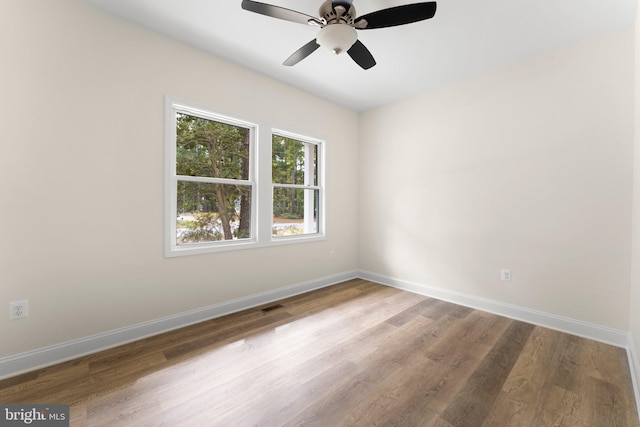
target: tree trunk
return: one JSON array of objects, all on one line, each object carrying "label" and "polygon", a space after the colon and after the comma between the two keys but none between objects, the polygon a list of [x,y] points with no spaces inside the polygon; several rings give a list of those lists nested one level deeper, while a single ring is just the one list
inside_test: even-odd
[{"label": "tree trunk", "polygon": [[233,240],[233,235],[231,230],[230,221],[230,216],[227,209],[227,201],[225,192],[223,188],[223,184],[215,184],[215,188],[216,196],[218,204],[218,211],[222,224],[224,235],[225,240]]},{"label": "tree trunk", "polygon": [[[240,203],[238,238],[251,238],[251,233],[250,225],[251,223],[251,192],[247,193],[241,190]],[[249,177],[250,149],[250,132],[245,130],[245,135],[243,143],[244,155],[242,166],[242,177]]]},{"label": "tree trunk", "polygon": [[[292,188],[288,189],[289,193],[289,218],[298,218],[297,211],[296,190]],[[296,184],[296,172],[295,167],[292,167],[290,174],[290,184]]]},{"label": "tree trunk", "polygon": [[[218,208],[218,212],[223,229],[224,237],[225,240],[232,240],[233,236],[230,223],[231,215],[229,215],[226,193],[223,184],[214,184]],[[207,142],[209,147],[211,168],[214,176],[219,178],[220,174],[216,166],[216,159],[214,153],[216,153],[216,143],[215,138],[210,137]]]}]

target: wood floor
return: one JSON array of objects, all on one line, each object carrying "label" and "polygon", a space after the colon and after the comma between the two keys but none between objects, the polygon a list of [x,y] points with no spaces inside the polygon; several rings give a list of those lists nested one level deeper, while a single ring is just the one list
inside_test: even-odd
[{"label": "wood floor", "polygon": [[275,305],[248,310],[0,382],[0,403],[66,403],[71,405],[71,426],[376,426],[621,426],[638,426],[626,353],[622,349],[361,280],[355,280],[282,301]]}]

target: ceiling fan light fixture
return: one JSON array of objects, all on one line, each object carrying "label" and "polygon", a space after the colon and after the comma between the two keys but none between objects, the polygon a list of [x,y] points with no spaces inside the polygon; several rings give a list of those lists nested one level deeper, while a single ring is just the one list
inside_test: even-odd
[{"label": "ceiling fan light fixture", "polygon": [[345,24],[331,24],[321,29],[317,37],[317,43],[335,54],[339,54],[349,50],[357,40],[357,34],[355,29],[349,25]]},{"label": "ceiling fan light fixture", "polygon": [[298,49],[282,63],[286,66],[293,66],[310,55],[321,46],[337,55],[345,51],[362,69],[367,70],[376,65],[376,61],[370,52],[362,42],[358,40],[356,30],[366,30],[399,26],[429,19],[435,15],[436,9],[436,2],[432,1],[407,4],[374,11],[358,17],[352,0],[324,0],[319,9],[317,17],[286,8],[252,0],[242,0],[242,8],[251,12],[288,21],[321,27],[317,37]]}]

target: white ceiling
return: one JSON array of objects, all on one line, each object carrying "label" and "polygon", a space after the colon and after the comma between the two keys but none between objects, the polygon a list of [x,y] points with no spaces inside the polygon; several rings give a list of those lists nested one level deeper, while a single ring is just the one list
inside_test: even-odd
[{"label": "white ceiling", "polygon": [[[359,38],[374,55],[378,65],[366,71],[357,66],[346,53],[336,56],[321,48],[292,68],[280,65],[288,56],[317,35],[318,28],[272,18],[243,10],[239,0],[76,0],[94,6],[165,35],[357,111],[362,111],[418,93],[430,90],[457,80],[552,50],[578,43],[608,32],[633,26],[637,0],[439,0],[435,17],[429,20],[392,28],[358,31]],[[268,3],[316,16],[322,0],[260,0]],[[358,16],[377,10],[418,1],[414,0],[353,0]]]}]

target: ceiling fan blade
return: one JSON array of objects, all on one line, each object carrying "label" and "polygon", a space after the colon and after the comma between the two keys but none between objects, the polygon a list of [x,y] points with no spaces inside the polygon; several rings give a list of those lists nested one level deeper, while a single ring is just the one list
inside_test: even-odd
[{"label": "ceiling fan blade", "polygon": [[283,65],[288,66],[292,66],[296,64],[301,61],[312,53],[321,46],[316,42],[316,38],[303,46],[295,52],[284,61]]},{"label": "ceiling fan blade", "polygon": [[315,23],[319,22],[318,18],[299,12],[273,5],[258,2],[250,0],[243,0],[241,5],[243,9],[260,14],[280,19],[303,24]]},{"label": "ceiling fan blade", "polygon": [[352,59],[361,67],[366,70],[371,68],[376,65],[376,62],[369,50],[358,39],[355,43],[347,52]]},{"label": "ceiling fan blade", "polygon": [[436,2],[425,2],[421,3],[409,4],[381,10],[364,15],[357,18],[354,23],[356,29],[373,29],[389,27],[401,25],[416,22],[423,20],[432,18],[435,14],[436,10]]}]

